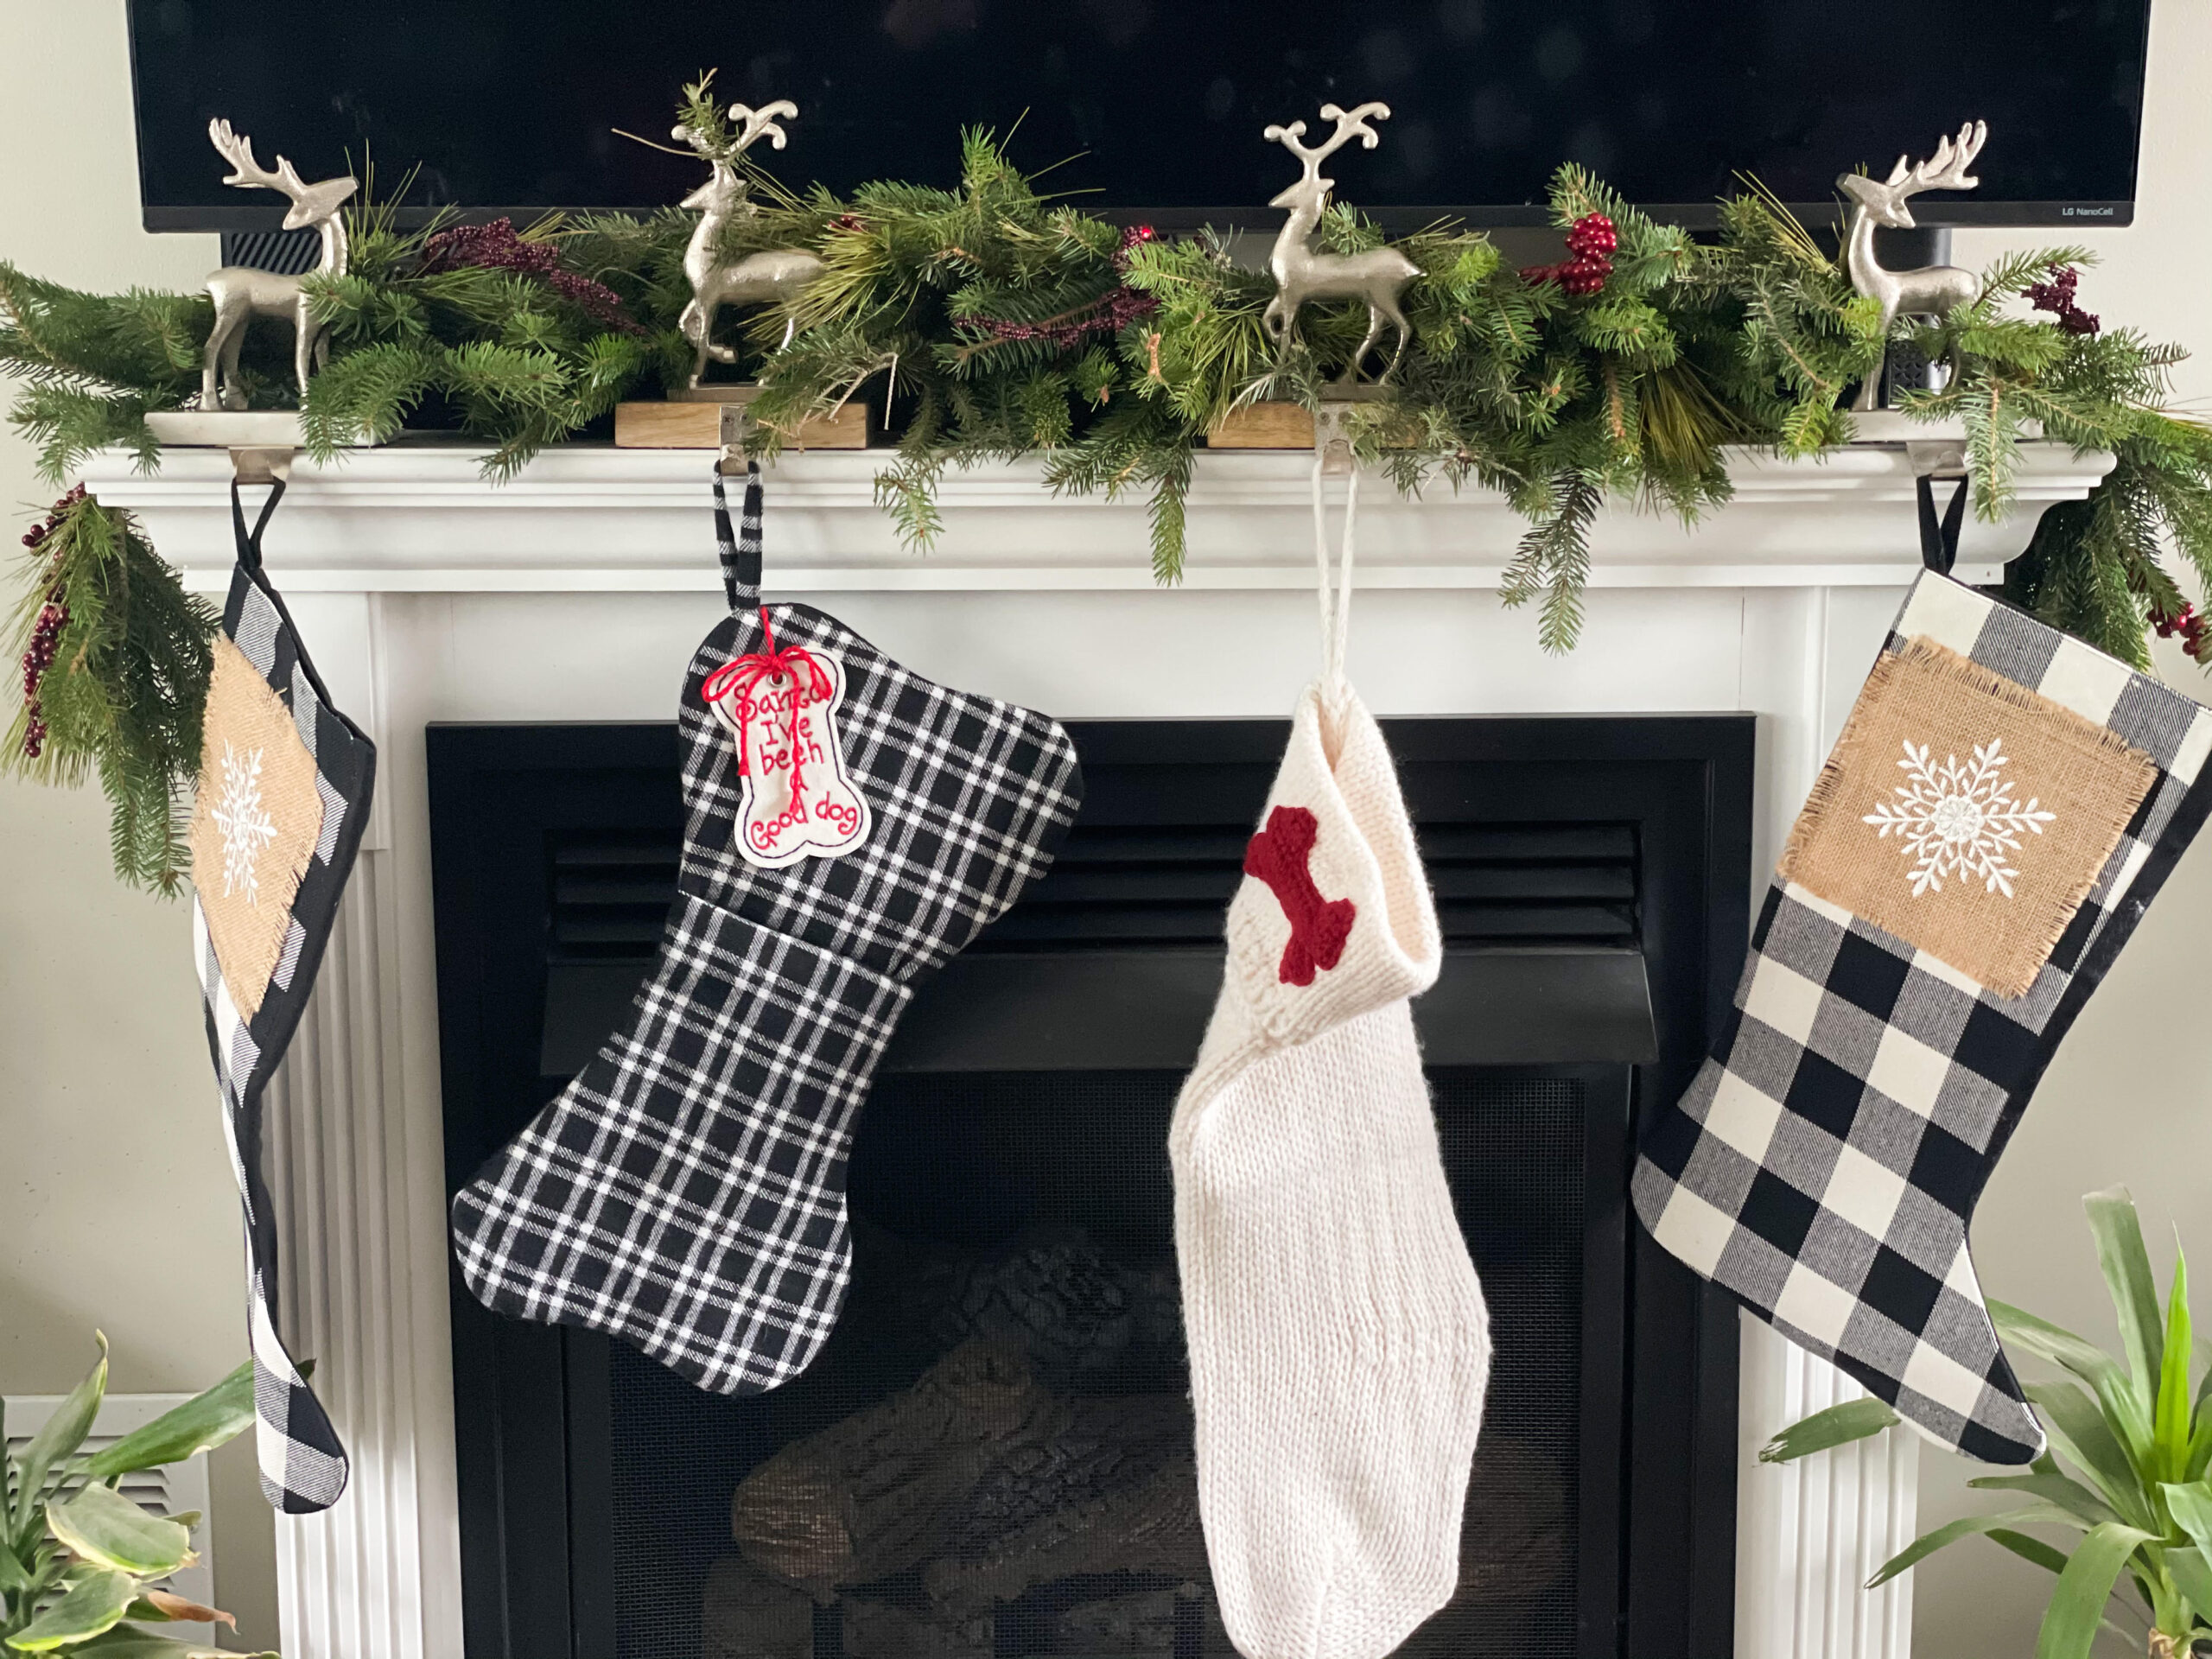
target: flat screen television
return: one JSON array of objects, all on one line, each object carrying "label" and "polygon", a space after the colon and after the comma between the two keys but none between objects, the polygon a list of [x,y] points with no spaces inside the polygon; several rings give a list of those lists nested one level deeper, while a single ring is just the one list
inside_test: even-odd
[{"label": "flat screen television", "polygon": [[1990,123],[1977,193],[1917,199],[1924,224],[2127,224],[2132,217],[2151,0],[410,0],[368,5],[276,0],[131,0],[129,8],[144,221],[150,230],[264,230],[281,219],[281,200],[227,188],[205,129],[219,115],[312,178],[373,164],[382,194],[413,170],[404,207],[532,216],[549,209],[648,209],[677,200],[699,181],[696,163],[619,137],[617,130],[665,139],[679,88],[703,66],[720,66],[717,93],[734,101],[796,100],[789,149],[762,158],[787,182],[846,188],[874,177],[951,184],[963,124],[1010,132],[1015,161],[1098,212],[1172,226],[1274,224],[1266,203],[1296,172],[1261,130],[1374,98],[1394,110],[1379,149],[1341,151],[1328,165],[1343,196],[1400,228],[1447,214],[1483,225],[1541,224],[1546,180],[1560,161],[1587,162],[1635,202],[1694,225],[1746,174],[1825,223],[1837,173],[1926,150],[1970,118]]}]

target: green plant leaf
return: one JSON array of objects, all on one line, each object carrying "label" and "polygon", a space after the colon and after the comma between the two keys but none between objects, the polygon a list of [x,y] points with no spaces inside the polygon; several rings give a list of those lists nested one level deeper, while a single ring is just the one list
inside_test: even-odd
[{"label": "green plant leaf", "polygon": [[27,1445],[20,1462],[12,1529],[20,1538],[35,1516],[47,1476],[54,1465],[75,1452],[89,1433],[104,1396],[107,1374],[108,1344],[104,1333],[95,1332],[100,1356],[94,1366]]},{"label": "green plant leaf", "polygon": [[1967,1536],[2036,1524],[2069,1524],[2071,1517],[2053,1505],[2037,1504],[2000,1512],[1961,1517],[1922,1535],[1887,1562],[1868,1581],[1865,1588],[1877,1589],[1936,1551]]},{"label": "green plant leaf", "polygon": [[253,1424],[255,1410],[252,1363],[249,1359],[219,1382],[92,1456],[86,1471],[92,1479],[105,1482],[123,1474],[178,1462],[224,1444]]},{"label": "green plant leaf", "polygon": [[174,1571],[194,1557],[187,1529],[151,1513],[111,1488],[94,1484],[66,1502],[49,1507],[47,1521],[54,1536],[78,1555],[98,1565],[147,1578],[157,1578]]},{"label": "green plant leaf", "polygon": [[114,1627],[121,1619],[137,1591],[137,1581],[127,1573],[101,1567],[78,1576],[59,1598],[21,1631],[7,1639],[10,1646],[24,1652],[41,1652],[82,1643]]},{"label": "green plant leaf", "polygon": [[2137,1392],[2146,1414],[2153,1410],[2164,1357],[2163,1328],[2157,1294],[2135,1207],[2125,1187],[2114,1187],[2088,1195],[2083,1201],[2097,1249],[2100,1264],[2114,1307]]},{"label": "green plant leaf", "polygon": [[2177,1245],[2163,1341],[2163,1358],[2153,1419],[2153,1441],[2158,1458],[2154,1477],[2174,1480],[2186,1475],[2191,1448],[2191,1403],[2189,1373],[2193,1345],[2185,1256]]},{"label": "green plant leaf", "polygon": [[2017,1555],[2056,1574],[2063,1573],[2069,1558],[2066,1553],[2043,1541],[2006,1529],[1993,1529],[1986,1535],[1990,1539]]},{"label": "green plant leaf", "polygon": [[1986,1304],[1993,1325],[2005,1342],[2058,1364],[2094,1388],[2106,1376],[2126,1376],[2125,1368],[2109,1355],[2083,1338],[2000,1300],[1989,1297]]},{"label": "green plant leaf", "polygon": [[126,1615],[130,1619],[157,1622],[222,1623],[235,1630],[238,1623],[233,1614],[192,1601],[174,1592],[156,1588],[147,1588],[133,1601]]},{"label": "green plant leaf", "polygon": [[1870,1397],[1844,1402],[1818,1412],[1780,1431],[1758,1454],[1761,1463],[1781,1464],[1872,1436],[1897,1424],[1902,1420],[1886,1402]]},{"label": "green plant leaf", "polygon": [[[2200,1481],[2188,1484],[2165,1484],[2161,1490],[2170,1515],[2189,1539],[2212,1557],[2212,1482]],[[2212,1614],[2212,1602],[2206,1605],[2208,1612]]]},{"label": "green plant leaf", "polygon": [[1993,1324],[2005,1341],[2062,1367],[2090,1386],[2108,1417],[2114,1420],[2116,1436],[2123,1446],[2147,1449],[2152,1441],[2151,1417],[2124,1365],[2082,1337],[2010,1305],[1992,1298],[1986,1304]]},{"label": "green plant leaf", "polygon": [[107,1631],[71,1649],[69,1659],[280,1659],[275,1651],[266,1650],[250,1655],[232,1654],[220,1649],[119,1624]]},{"label": "green plant leaf", "polygon": [[2093,1529],[2071,1554],[2055,1586],[2038,1634],[2035,1659],[2087,1659],[2104,1616],[2104,1610],[2126,1560],[2140,1544],[2155,1541],[2155,1535],[2119,1523],[2105,1523]]},{"label": "green plant leaf", "polygon": [[2077,1519],[2082,1529],[2120,1519],[2114,1510],[2094,1492],[2053,1466],[2023,1476],[1977,1478],[1967,1483],[1973,1489],[2012,1492],[2038,1498],[2064,1510]]},{"label": "green plant leaf", "polygon": [[14,1593],[29,1586],[32,1581],[29,1573],[11,1549],[0,1541],[0,1593]]},{"label": "green plant leaf", "polygon": [[2164,1564],[2175,1584],[2200,1618],[2212,1618],[2212,1560],[2209,1560],[2202,1546],[2169,1547],[2161,1553]]},{"label": "green plant leaf", "polygon": [[2190,1442],[2185,1465],[2181,1472],[2184,1479],[2192,1481],[2204,1478],[2212,1466],[2212,1412],[2200,1404],[2196,1409],[2195,1429]]},{"label": "green plant leaf", "polygon": [[2026,1385],[2024,1391],[2036,1407],[2054,1448],[2079,1469],[2124,1521],[2146,1527],[2152,1522],[2148,1497],[2135,1468],[2097,1404],[2076,1385],[2069,1382],[2038,1382]]}]

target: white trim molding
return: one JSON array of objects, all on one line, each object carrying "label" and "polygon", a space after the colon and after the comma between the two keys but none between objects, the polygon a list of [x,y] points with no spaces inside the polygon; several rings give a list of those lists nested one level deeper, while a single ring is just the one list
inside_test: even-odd
[{"label": "white trim molding", "polygon": [[[707,495],[713,453],[567,446],[543,454],[511,482],[486,483],[478,454],[451,446],[401,444],[346,453],[326,467],[296,461],[283,534],[288,592],[708,592],[719,582],[712,560],[696,556],[696,515]],[[937,493],[946,529],[931,552],[911,552],[874,500],[873,479],[887,463],[880,451],[791,454],[768,464],[779,514],[770,552],[786,586],[810,591],[1134,591],[1154,586],[1147,554],[1146,494],[1054,497],[1036,462],[993,464],[946,473]],[[1733,500],[1689,526],[1670,514],[1609,506],[1593,531],[1593,587],[1893,585],[1916,521],[1913,461],[1904,443],[1851,446],[1815,461],[1784,461],[1746,450],[1731,458]],[[1310,534],[1308,458],[1288,451],[1226,451],[1200,454],[1188,499],[1189,550],[1182,585],[1194,588],[1303,588]],[[1370,481],[1361,512],[1360,582],[1375,588],[1492,588],[1525,524],[1497,493],[1435,483],[1418,499]],[[161,524],[163,554],[188,570],[208,577],[228,570],[231,543],[224,451],[174,450],[153,477],[129,474],[103,461],[89,471],[104,499],[136,507]],[[1989,581],[2044,505],[2084,495],[2113,461],[2038,442],[2021,449],[2016,508],[2003,524],[1968,518],[1961,544],[1961,575]]]},{"label": "white trim molding", "polygon": [[[445,1659],[462,1652],[424,728],[430,721],[669,719],[685,663],[721,605],[709,509],[709,454],[563,446],[494,485],[468,450],[405,442],[318,467],[300,457],[266,541],[267,563],[337,702],[380,746],[375,815],[305,1022],[270,1091],[270,1174],[285,1229],[285,1318],[353,1459],[351,1491],[327,1516],[279,1520],[283,1649],[289,1659]],[[1376,481],[1363,493],[1350,669],[1381,715],[1751,710],[1761,716],[1755,830],[1758,889],[1919,563],[1913,457],[1903,442],[1851,447],[1815,462],[1732,456],[1734,501],[1697,524],[1621,510],[1599,520],[1583,645],[1565,658],[1541,652],[1529,616],[1502,611],[1491,591],[1523,526],[1497,494],[1439,487],[1412,501]],[[1295,453],[1201,454],[1191,493],[1189,571],[1179,588],[1151,582],[1142,498],[1053,499],[1035,465],[981,467],[943,480],[944,536],[929,554],[906,550],[872,498],[882,454],[812,452],[770,468],[767,582],[777,593],[823,599],[885,649],[932,677],[1075,717],[1281,715],[1313,669],[1309,461]],[[1736,1652],[1741,1659],[1906,1659],[1910,1588],[1857,1589],[1912,1532],[1916,1450],[1902,1437],[1783,1471],[1757,1465],[1754,1452],[1783,1423],[1839,1397],[1846,1384],[1753,1322],[1744,1337]],[[206,592],[226,587],[232,556],[226,455],[177,449],[153,476],[107,453],[85,469],[95,493],[141,513],[157,547]],[[1959,574],[1983,581],[2024,546],[2043,506],[2087,493],[2112,460],[2038,443],[2022,448],[2018,501],[2001,523],[1968,522]]]}]

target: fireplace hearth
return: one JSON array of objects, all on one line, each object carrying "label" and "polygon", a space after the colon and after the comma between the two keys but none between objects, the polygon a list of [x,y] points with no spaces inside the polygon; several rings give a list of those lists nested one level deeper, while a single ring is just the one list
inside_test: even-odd
[{"label": "fireplace hearth", "polygon": [[[810,1371],[766,1396],[715,1397],[604,1337],[498,1320],[454,1281],[452,1309],[467,1654],[599,1659],[952,1659],[1227,1656],[1199,1529],[1172,1242],[1166,1120],[1220,980],[1222,916],[1284,739],[1281,721],[1071,721],[1090,785],[1084,813],[1052,875],[918,994],[861,1119],[850,1173],[855,1276],[839,1330]],[[1491,1310],[1496,1357],[1453,1601],[1400,1649],[1408,1656],[1706,1655],[1728,1651],[1733,1580],[1735,1317],[1634,1230],[1624,1202],[1635,1113],[1686,1081],[1741,958],[1749,864],[1751,721],[1722,716],[1388,721],[1447,935],[1445,977],[1416,1007],[1449,1179]],[[616,1021],[651,957],[673,887],[680,813],[672,726],[434,726],[429,740],[448,1190],[556,1092]]]}]

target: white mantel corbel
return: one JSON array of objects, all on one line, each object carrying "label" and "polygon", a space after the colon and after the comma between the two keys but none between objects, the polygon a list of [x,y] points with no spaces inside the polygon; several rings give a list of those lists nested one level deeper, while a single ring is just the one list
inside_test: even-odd
[{"label": "white mantel corbel", "polygon": [[[267,563],[336,699],[380,744],[378,809],[307,1019],[271,1091],[270,1177],[286,1236],[288,1335],[321,1362],[316,1385],[353,1453],[352,1490],[327,1516],[278,1518],[283,1650],[289,1659],[451,1659],[462,1653],[423,727],[434,720],[669,719],[685,659],[721,603],[708,507],[713,453],[562,447],[495,486],[467,448],[405,442],[318,467],[299,456],[266,543]],[[1378,714],[1750,709],[1760,715],[1753,878],[1759,886],[1919,563],[1914,455],[1902,428],[1810,462],[1732,455],[1734,501],[1688,528],[1669,517],[1611,509],[1597,522],[1585,647],[1565,659],[1543,656],[1527,614],[1502,613],[1490,594],[1525,525],[1496,494],[1439,486],[1416,502],[1373,486],[1363,495],[1351,669]],[[1149,574],[1144,498],[1053,499],[1033,464],[950,472],[938,490],[945,530],[936,551],[909,552],[873,500],[883,454],[820,452],[782,457],[769,468],[768,583],[779,593],[823,597],[889,651],[940,678],[1076,716],[1281,715],[1313,666],[1308,458],[1279,451],[1201,454],[1189,497],[1189,564],[1180,588],[1159,588]],[[1916,1451],[1902,1436],[1777,1470],[1754,1459],[1774,1430],[1848,1390],[1834,1372],[1747,1321],[1742,1351],[1736,1650],[1740,1659],[1905,1659],[1910,1645],[1910,1577],[1871,1594],[1857,1587],[1913,1534]],[[226,588],[232,559],[227,454],[176,448],[151,476],[107,453],[84,469],[96,494],[140,513],[156,546],[203,591]],[[2017,504],[2001,524],[1967,522],[1957,574],[1984,582],[2023,547],[2044,505],[2083,496],[2113,463],[2037,442],[2021,449]]]}]

